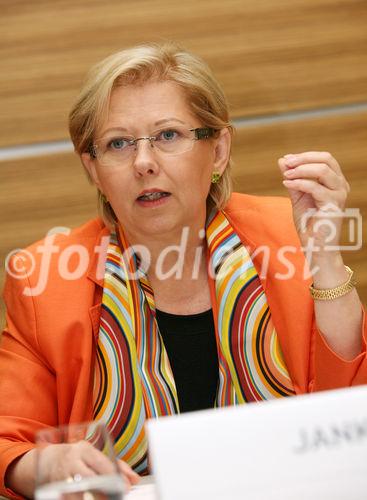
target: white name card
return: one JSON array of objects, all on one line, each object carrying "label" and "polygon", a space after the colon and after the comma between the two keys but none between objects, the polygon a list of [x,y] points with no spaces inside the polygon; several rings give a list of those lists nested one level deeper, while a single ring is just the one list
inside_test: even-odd
[{"label": "white name card", "polygon": [[159,500],[367,500],[367,385],[353,388],[326,392],[234,407],[197,412],[151,420],[147,424],[151,458]]}]

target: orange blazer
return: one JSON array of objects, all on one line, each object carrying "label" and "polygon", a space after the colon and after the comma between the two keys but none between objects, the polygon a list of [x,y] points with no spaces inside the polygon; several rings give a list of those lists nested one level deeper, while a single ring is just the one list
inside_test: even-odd
[{"label": "orange blazer", "polygon": [[[8,275],[3,295],[7,308],[7,319],[0,350],[0,493],[11,498],[20,498],[4,486],[4,476],[8,465],[16,458],[32,448],[35,431],[48,426],[92,420],[93,416],[93,380],[96,343],[98,338],[100,309],[103,286],[104,261],[99,248],[104,236],[108,237],[109,231],[100,219],[95,219],[65,235],[57,235],[52,243],[52,255],[47,263],[44,239],[28,248],[33,264],[20,280]],[[290,202],[284,198],[254,196],[234,194],[225,210],[225,214],[249,251],[262,282],[288,370],[297,394],[367,383],[367,364],[366,349],[367,327],[363,311],[363,350],[354,360],[348,361],[342,359],[329,348],[315,324],[313,305],[308,288],[310,281],[302,279],[305,261],[293,223]],[[88,266],[78,279],[62,279],[60,269],[66,265],[71,277],[81,263],[72,245],[83,245],[84,258],[88,256]],[[25,288],[36,289],[42,277],[47,277],[44,291],[35,295],[24,295]],[[262,277],[263,250],[266,246],[270,262],[266,273]],[[287,279],[279,279],[278,273],[284,276],[293,265],[295,273]],[[211,282],[212,295],[215,288]],[[65,251],[70,253],[67,260]]]}]

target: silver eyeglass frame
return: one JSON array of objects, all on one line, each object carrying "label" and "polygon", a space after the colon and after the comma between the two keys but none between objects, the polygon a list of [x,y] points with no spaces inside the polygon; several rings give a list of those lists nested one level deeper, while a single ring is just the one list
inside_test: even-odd
[{"label": "silver eyeglass frame", "polygon": [[[196,134],[193,140],[200,140],[207,139],[215,135],[216,129],[209,127],[201,127],[197,128],[192,128],[188,129]],[[143,140],[149,140],[150,144],[152,148],[154,147],[153,142],[157,140],[156,136],[146,136],[135,138],[129,141],[129,145],[134,145],[136,150],[137,145],[138,141]],[[97,159],[98,155],[97,156],[98,145],[92,144],[87,151],[93,159]]]}]

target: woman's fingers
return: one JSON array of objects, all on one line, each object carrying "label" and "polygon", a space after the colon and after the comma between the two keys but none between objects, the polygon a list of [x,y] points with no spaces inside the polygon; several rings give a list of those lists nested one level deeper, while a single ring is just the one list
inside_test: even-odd
[{"label": "woman's fingers", "polygon": [[64,480],[68,478],[74,478],[75,476],[86,477],[95,476],[95,471],[85,461],[82,455],[81,450],[82,447],[78,444],[55,444],[45,447],[40,453],[38,465],[39,482],[51,482],[60,480]]},{"label": "woman's fingers", "polygon": [[116,468],[115,464],[109,457],[105,456],[102,452],[95,448],[89,443],[84,441],[80,443],[80,450],[81,458],[87,466],[93,470],[95,474],[101,475],[105,474],[107,475],[116,473]]},{"label": "woman's fingers", "polygon": [[[92,469],[97,474],[112,474],[116,472],[115,463],[113,462],[106,456],[87,442],[83,442],[80,444],[81,456],[84,460],[86,465]],[[121,460],[117,460],[118,470],[124,477],[127,483],[132,485],[137,483],[140,479],[139,475],[133,471],[129,465]]]},{"label": "woman's fingers", "polygon": [[338,163],[330,153],[326,152],[318,152],[312,151],[303,153],[291,154],[286,155],[278,161],[280,169],[284,178],[283,184],[289,191],[293,205],[298,201],[297,193],[307,193],[312,197],[315,205],[318,208],[325,204],[333,204],[340,208],[344,208],[346,199],[350,189],[350,187],[344,176]]},{"label": "woman's fingers", "polygon": [[76,481],[81,478],[99,475],[107,475],[119,473],[123,476],[127,492],[132,485],[137,484],[140,479],[139,475],[134,472],[128,464],[120,460],[117,460],[117,466],[118,470],[116,470],[116,462],[103,454],[90,443],[86,441],[79,441],[81,442],[70,444],[56,444],[47,446],[41,453],[42,460],[39,461],[40,477],[44,482],[50,482],[70,479]]},{"label": "woman's fingers", "polygon": [[328,152],[320,152],[311,151],[294,154],[288,154],[283,157],[285,167],[295,167],[304,164],[319,163],[323,163],[328,165],[334,172],[338,174],[342,174],[341,168],[339,164],[335,158]]},{"label": "woman's fingers", "polygon": [[90,467],[86,465],[84,461],[82,459],[78,459],[78,460],[72,463],[70,468],[70,472],[67,477],[71,477],[75,480],[78,478],[88,477],[95,476],[96,474],[94,470]]},{"label": "woman's fingers", "polygon": [[297,179],[293,180],[288,180],[282,181],[286,188],[297,190],[311,195],[318,207],[320,207],[324,204],[328,204],[331,203],[341,208],[343,208],[346,197],[346,191],[333,191],[322,185],[316,181],[307,179]]},{"label": "woman's fingers", "polygon": [[318,182],[329,189],[334,190],[345,188],[347,183],[342,175],[338,174],[326,164],[322,163],[316,163],[312,164],[302,164],[296,167],[286,169],[283,173],[285,180],[306,179],[310,179]]},{"label": "woman's fingers", "polygon": [[[74,478],[75,476],[88,477],[96,475],[107,475],[116,473],[116,463],[97,449],[90,443],[86,441],[79,441],[81,442],[70,444],[59,444],[51,445],[45,448],[42,453],[42,460],[39,461],[44,471],[44,476],[51,481],[62,480],[70,477]],[[139,480],[139,476],[126,464],[120,465],[121,461],[118,459],[118,471],[123,473],[128,483],[135,484]]]},{"label": "woman's fingers", "polygon": [[121,460],[118,460],[118,465],[120,473],[129,481],[131,485],[134,485],[138,483],[140,479],[140,476],[132,470],[132,468],[125,462]]}]

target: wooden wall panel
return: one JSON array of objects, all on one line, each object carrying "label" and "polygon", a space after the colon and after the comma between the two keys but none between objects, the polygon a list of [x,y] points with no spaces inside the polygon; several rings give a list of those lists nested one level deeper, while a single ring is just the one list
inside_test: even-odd
[{"label": "wooden wall panel", "polygon": [[[287,195],[281,183],[281,178],[277,164],[277,158],[287,153],[308,150],[329,150],[340,162],[352,188],[348,207],[360,207],[363,218],[364,236],[367,232],[367,178],[366,173],[367,142],[366,113],[298,121],[294,121],[244,128],[237,132],[234,147],[234,164],[233,176],[236,191],[262,195]],[[22,248],[44,236],[51,227],[58,226],[74,227],[92,217],[96,214],[96,199],[94,189],[88,183],[82,168],[77,158],[70,154],[64,154],[0,163],[0,183],[3,187],[4,193],[0,200],[0,211],[2,215],[0,249],[0,259],[3,263],[6,254],[15,248]],[[367,304],[367,247],[365,243],[363,248],[356,252],[345,252],[345,260],[355,270],[362,299]],[[0,278],[1,289],[3,284],[3,274]]]},{"label": "wooden wall panel", "polygon": [[[97,214],[95,188],[91,186],[77,157],[70,154],[51,155],[8,162],[0,162],[0,184],[3,193],[0,199],[1,222],[0,227],[0,260],[1,264],[0,277],[0,289],[3,290],[4,272],[4,261],[9,252],[18,248],[24,248],[33,242],[45,237],[48,231],[54,227],[59,226],[71,228],[81,224]],[[1,300],[0,323],[3,312],[3,304]]]},{"label": "wooden wall panel", "polygon": [[262,0],[254,2],[250,0],[187,0],[183,3],[166,0],[125,0],[72,0],[3,0],[1,4],[0,25],[0,56],[2,63],[0,78],[0,146],[65,139],[67,135],[66,119],[68,111],[88,68],[94,63],[114,51],[147,40],[173,39],[201,55],[209,62],[224,87],[229,99],[234,116],[249,116],[367,101],[367,2],[363,0]]}]

